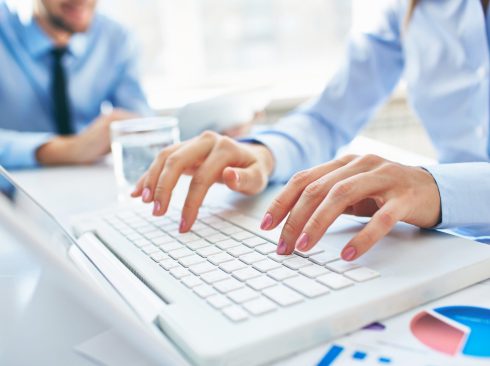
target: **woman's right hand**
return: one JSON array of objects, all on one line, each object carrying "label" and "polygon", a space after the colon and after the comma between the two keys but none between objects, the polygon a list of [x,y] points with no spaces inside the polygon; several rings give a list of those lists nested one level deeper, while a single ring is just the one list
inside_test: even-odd
[{"label": "woman's right hand", "polygon": [[242,143],[216,133],[207,131],[197,137],[182,143],[171,146],[161,151],[148,170],[140,179],[131,195],[135,197],[142,197],[143,202],[148,203],[154,202],[153,214],[157,216],[164,215],[168,208],[172,192],[182,174],[193,175],[182,212],[182,217],[179,230],[183,233],[190,230],[197,217],[198,211],[210,186],[217,182],[226,184],[232,190],[249,195],[260,193],[266,186],[270,175],[274,167],[274,158],[269,149],[262,144]]}]

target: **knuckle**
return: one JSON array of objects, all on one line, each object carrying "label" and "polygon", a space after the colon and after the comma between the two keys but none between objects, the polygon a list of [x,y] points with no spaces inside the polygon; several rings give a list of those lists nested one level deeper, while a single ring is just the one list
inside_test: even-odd
[{"label": "knuckle", "polygon": [[391,176],[395,176],[399,174],[401,170],[401,167],[397,164],[389,162],[388,162],[379,167],[379,169],[380,173],[385,174]]},{"label": "knuckle", "polygon": [[308,170],[304,170],[294,174],[290,181],[290,184],[296,187],[304,187],[309,181],[310,173]]},{"label": "knuckle", "polygon": [[370,247],[374,243],[376,239],[374,234],[372,231],[366,230],[364,232],[360,234],[360,240],[362,248],[366,249]]},{"label": "knuckle", "polygon": [[324,223],[323,225],[323,223],[318,217],[314,215],[309,219],[308,224],[309,230],[311,230],[313,232],[318,232],[322,231]]},{"label": "knuckle", "polygon": [[191,182],[190,190],[201,189],[208,186],[208,179],[202,174],[195,174],[191,181]]},{"label": "knuckle", "polygon": [[339,158],[338,160],[346,164],[358,158],[359,158],[359,156],[354,154],[348,154]]},{"label": "knuckle", "polygon": [[232,138],[226,136],[221,136],[219,139],[218,143],[217,141],[217,147],[224,150],[230,150],[234,148],[235,148],[236,143],[235,142]]},{"label": "knuckle", "polygon": [[368,154],[360,157],[356,160],[360,163],[367,166],[372,166],[378,164],[382,160],[379,156],[372,154]]},{"label": "knuckle", "polygon": [[178,166],[180,162],[180,157],[178,154],[174,153],[170,155],[169,155],[165,162],[165,167],[168,169],[172,169]]},{"label": "knuckle", "polygon": [[310,184],[304,189],[304,194],[305,198],[309,200],[314,199],[321,195],[323,191],[323,187],[321,183],[317,182],[314,182]]},{"label": "knuckle", "polygon": [[208,130],[202,132],[199,137],[201,139],[213,140],[219,135],[216,132]]},{"label": "knuckle", "polygon": [[333,199],[338,200],[345,199],[352,191],[353,187],[352,183],[348,182],[337,182],[333,187],[330,192],[330,195]]},{"label": "knuckle", "polygon": [[300,228],[298,223],[295,218],[292,218],[290,216],[284,225],[283,230],[286,234],[292,234],[297,232],[302,228]]},{"label": "knuckle", "polygon": [[380,224],[386,228],[392,227],[396,222],[395,215],[391,212],[381,212],[379,215],[379,220]]},{"label": "knuckle", "polygon": [[281,196],[274,198],[274,199],[271,204],[270,209],[271,207],[271,211],[282,211],[285,207],[285,203],[282,198]]}]

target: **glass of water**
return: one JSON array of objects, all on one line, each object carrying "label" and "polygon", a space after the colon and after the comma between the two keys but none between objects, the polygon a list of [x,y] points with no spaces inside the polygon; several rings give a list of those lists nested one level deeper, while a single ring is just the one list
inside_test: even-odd
[{"label": "glass of water", "polygon": [[150,118],[140,118],[115,122],[111,124],[111,148],[113,157],[116,181],[119,189],[118,193],[120,199],[127,197],[140,177],[144,174],[159,152],[164,148],[180,141],[180,136],[177,119],[173,117],[152,117]]}]

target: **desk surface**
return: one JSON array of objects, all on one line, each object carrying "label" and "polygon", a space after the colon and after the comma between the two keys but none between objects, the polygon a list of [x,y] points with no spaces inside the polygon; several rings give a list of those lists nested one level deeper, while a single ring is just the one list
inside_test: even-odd
[{"label": "desk surface", "polygon": [[[104,208],[113,205],[117,202],[117,192],[112,167],[107,163],[94,166],[82,167],[64,167],[15,172],[14,177],[29,193],[59,219],[62,224],[68,225],[71,216]],[[387,145],[381,144],[365,138],[359,138],[344,152],[361,153],[377,153],[387,158],[411,165],[424,165],[434,163],[430,160]],[[224,198],[229,201],[246,202],[243,196],[231,192],[222,186],[216,185],[211,191],[209,198],[217,197]],[[0,251],[0,268],[12,268],[12,251]],[[298,362],[306,364],[312,360],[318,360],[323,348],[308,359],[301,359],[302,356],[296,356],[290,360],[284,362],[292,365]],[[14,260],[22,264],[16,275],[23,275],[31,270],[30,264],[20,256]],[[176,199],[180,201],[186,193],[186,183],[181,181],[179,190],[175,193]],[[2,288],[4,284],[0,280],[0,293],[4,293]],[[21,292],[17,293],[10,291],[14,296],[21,296]],[[12,286],[11,281],[7,286]]]}]

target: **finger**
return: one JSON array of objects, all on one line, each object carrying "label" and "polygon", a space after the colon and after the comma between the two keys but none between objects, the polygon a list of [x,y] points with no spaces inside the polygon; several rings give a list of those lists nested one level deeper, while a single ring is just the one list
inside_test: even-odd
[{"label": "finger", "polygon": [[138,180],[132,192],[131,193],[131,197],[135,198],[141,196],[144,188],[144,183],[146,179],[147,175],[147,172],[145,172]]},{"label": "finger", "polygon": [[359,174],[348,178],[336,184],[329,192],[325,198],[308,220],[296,244],[301,251],[309,251],[321,238],[332,224],[348,207],[353,205],[360,201],[377,195],[382,196],[388,195],[392,184],[390,180],[382,179],[375,172],[370,172]]},{"label": "finger", "polygon": [[[286,253],[289,254],[293,252],[299,237],[304,227],[308,220],[335,184],[348,178],[370,170],[373,166],[366,164],[362,164],[351,162],[323,176],[310,184],[306,187],[297,201],[292,208],[281,233],[281,237],[286,245]],[[297,245],[299,250],[303,249],[301,245]],[[350,208],[346,207],[344,211]],[[304,245],[304,242],[299,243]]]},{"label": "finger", "polygon": [[402,220],[405,214],[404,204],[400,200],[392,199],[385,203],[374,215],[366,226],[353,238],[349,242],[342,251],[341,256],[343,260],[350,261],[355,260],[365,253],[381,239],[388,234],[398,221]]},{"label": "finger", "polygon": [[261,227],[264,230],[270,230],[276,227],[284,219],[301,195],[306,186],[315,181],[324,175],[343,166],[356,157],[352,156],[349,156],[342,159],[338,159],[316,167],[295,174],[285,187],[273,201],[269,207],[263,219]]},{"label": "finger", "polygon": [[167,211],[172,192],[180,177],[185,170],[195,165],[196,161],[200,161],[204,160],[212,149],[215,139],[215,135],[211,133],[205,133],[199,138],[192,142],[184,145],[179,149],[168,156],[165,161],[157,182],[155,186],[153,198],[154,202],[154,215],[162,215]]},{"label": "finger", "polygon": [[257,194],[264,190],[268,181],[267,175],[262,171],[257,163],[254,163],[247,168],[231,167],[225,168],[222,175],[222,182],[230,188],[230,189],[244,194],[251,195]]},{"label": "finger", "polygon": [[191,228],[197,216],[200,207],[211,185],[220,180],[223,174],[224,169],[232,163],[234,157],[232,153],[224,154],[222,149],[218,146],[215,146],[207,158],[195,173],[191,180],[187,196],[182,211],[182,219],[180,227],[180,232],[186,232]]},{"label": "finger", "polygon": [[162,150],[154,160],[145,174],[145,178],[143,182],[143,189],[141,194],[143,202],[147,203],[152,202],[153,198],[154,188],[155,187],[164,165],[166,160],[170,154],[181,148],[182,144],[176,144]]}]

